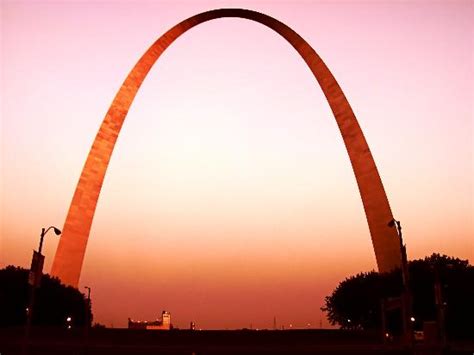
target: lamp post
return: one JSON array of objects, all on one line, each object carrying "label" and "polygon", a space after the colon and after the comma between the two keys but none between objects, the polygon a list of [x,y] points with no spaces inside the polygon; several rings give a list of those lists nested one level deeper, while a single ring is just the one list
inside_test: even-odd
[{"label": "lamp post", "polygon": [[61,234],[61,230],[53,226],[51,226],[47,228],[48,229],[43,228],[41,233],[39,246],[38,253],[40,253],[41,254],[43,242],[44,237],[50,229],[53,229],[55,234],[59,236]]},{"label": "lamp post", "polygon": [[39,288],[42,275],[42,271],[44,262],[44,255],[41,254],[43,245],[43,241],[45,236],[49,230],[53,229],[56,235],[61,235],[61,230],[53,226],[51,226],[46,229],[42,227],[40,238],[38,251],[33,250],[33,255],[29,274],[29,278],[28,282],[31,286],[30,291],[30,295],[27,310],[27,315],[25,331],[25,339],[24,344],[23,353],[26,354],[33,314],[35,299],[36,288]]},{"label": "lamp post", "polygon": [[406,246],[403,242],[402,228],[400,221],[393,219],[388,223],[388,227],[395,227],[397,231],[399,238],[401,258],[401,267],[402,279],[403,291],[401,299],[402,311],[402,317],[404,333],[405,339],[407,343],[411,343],[413,335],[412,329],[413,327],[412,314],[412,302],[411,295],[409,287],[409,277],[408,262],[407,257]]}]

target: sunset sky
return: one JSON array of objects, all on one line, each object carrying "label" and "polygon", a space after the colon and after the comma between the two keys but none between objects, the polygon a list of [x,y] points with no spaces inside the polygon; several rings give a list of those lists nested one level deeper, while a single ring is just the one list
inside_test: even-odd
[{"label": "sunset sky", "polygon": [[[172,44],[152,69],[132,105],[115,148],[96,211],[79,286],[91,286],[94,320],[109,326],[124,327],[128,317],[145,320],[156,319],[164,309],[171,312],[173,325],[186,328],[192,319],[200,328],[271,328],[274,315],[279,325],[298,327],[328,325],[320,309],[326,297],[345,276],[377,268],[369,233],[357,186],[343,142],[324,95],[304,62],[285,40],[262,25],[241,19],[219,19],[197,26]],[[163,2],[127,1],[1,1],[1,158],[0,162],[1,210],[0,269],[10,264],[29,267],[32,249],[37,249],[41,228],[53,225],[62,228],[78,178],[100,123],[123,80],[144,51],[171,26],[199,12],[222,7],[241,7],[263,12],[289,25],[314,47],[333,73],[351,104],[371,148],[396,219],[401,220],[409,259],[420,258],[436,252],[474,261],[474,134],[473,1],[431,2],[346,1],[342,2],[198,1]],[[49,272],[58,241],[53,232],[45,238],[45,272]]]}]

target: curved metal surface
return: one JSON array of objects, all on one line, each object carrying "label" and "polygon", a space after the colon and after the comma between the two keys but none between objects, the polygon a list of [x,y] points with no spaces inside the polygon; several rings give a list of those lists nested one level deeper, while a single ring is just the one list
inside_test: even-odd
[{"label": "curved metal surface", "polygon": [[117,138],[130,107],[137,92],[152,66],[171,43],[186,31],[199,24],[213,19],[231,17],[242,18],[258,22],[272,29],[288,41],[302,57],[314,75],[326,97],[337,122],[350,158],[363,203],[369,227],[379,271],[386,272],[400,266],[400,254],[398,237],[394,228],[388,227],[387,223],[393,219],[391,211],[383,186],[370,150],[355,116],[339,85],[325,64],[309,44],[291,28],[271,17],[255,11],[242,9],[216,9],[193,16],[176,25],[157,40],[140,59],[129,74],[116,95],[100,127],[83,169],[73,197],[53,263],[51,274],[60,278],[63,283],[77,287],[80,275],[90,230],[103,181]]}]

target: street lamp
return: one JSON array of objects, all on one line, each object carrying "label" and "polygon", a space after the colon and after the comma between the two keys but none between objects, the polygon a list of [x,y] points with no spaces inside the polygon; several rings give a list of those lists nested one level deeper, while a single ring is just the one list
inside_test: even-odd
[{"label": "street lamp", "polygon": [[408,288],[408,269],[407,265],[408,263],[407,259],[406,246],[403,242],[402,229],[400,221],[398,221],[394,219],[392,219],[388,224],[389,227],[395,227],[397,231],[398,237],[399,235],[399,240],[401,256],[401,268],[403,280],[403,284],[404,288]]},{"label": "street lamp", "polygon": [[[39,245],[38,251],[33,250],[33,254],[32,261],[29,276],[29,284],[33,286],[33,289],[39,287],[41,278],[44,261],[44,255],[42,255],[42,250],[44,237],[51,228],[57,236],[61,234],[61,230],[51,225],[48,229],[42,228]],[[30,304],[30,310],[32,309]],[[32,294],[34,295],[34,291]]]},{"label": "street lamp", "polygon": [[402,228],[400,221],[393,219],[386,225],[392,228],[396,228],[399,239],[399,243],[401,258],[401,270],[403,287],[402,302],[403,325],[405,332],[406,340],[411,343],[412,335],[412,329],[414,321],[414,317],[411,317],[412,311],[412,302],[411,295],[409,287],[409,277],[408,262],[407,257],[406,246],[403,242]]},{"label": "street lamp", "polygon": [[27,309],[27,315],[25,331],[25,340],[24,344],[23,353],[26,353],[29,339],[29,334],[31,326],[33,314],[33,310],[35,299],[35,291],[40,285],[42,275],[42,271],[44,262],[44,255],[41,254],[42,250],[43,242],[45,236],[51,228],[57,236],[61,234],[61,230],[53,226],[51,226],[46,229],[42,227],[40,238],[38,251],[33,250],[33,254],[29,276],[28,282],[31,286],[31,290]]},{"label": "street lamp", "polygon": [[47,228],[48,229],[42,228],[42,230],[40,240],[39,248],[38,253],[40,253],[41,254],[43,242],[44,237],[50,229],[53,229],[55,234],[58,235],[62,234],[61,233],[61,230],[56,227],[52,226],[51,226]]}]

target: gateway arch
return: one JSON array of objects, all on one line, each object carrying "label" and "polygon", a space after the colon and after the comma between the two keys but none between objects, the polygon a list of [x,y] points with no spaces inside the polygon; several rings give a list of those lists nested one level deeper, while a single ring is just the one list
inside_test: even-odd
[{"label": "gateway arch", "polygon": [[337,82],[325,64],[311,46],[299,35],[286,25],[267,15],[252,10],[228,8],[212,10],[195,15],[177,24],[158,39],[144,54],[133,68],[123,83],[115,97],[101,125],[88,156],[79,179],[68,213],[52,266],[51,274],[60,278],[63,283],[77,287],[92,223],[97,203],[107,168],[118,136],[129,109],[139,88],[154,64],[169,45],[186,31],[204,22],[220,18],[241,18],[258,22],[272,29],[288,41],[302,57],[318,82],[328,102],[336,120],[345,144],[359,188],[371,236],[379,272],[386,272],[400,266],[401,260],[399,239],[395,228],[388,227],[388,222],[393,219],[391,209],[372,155],[356,118],[346,98]]}]

